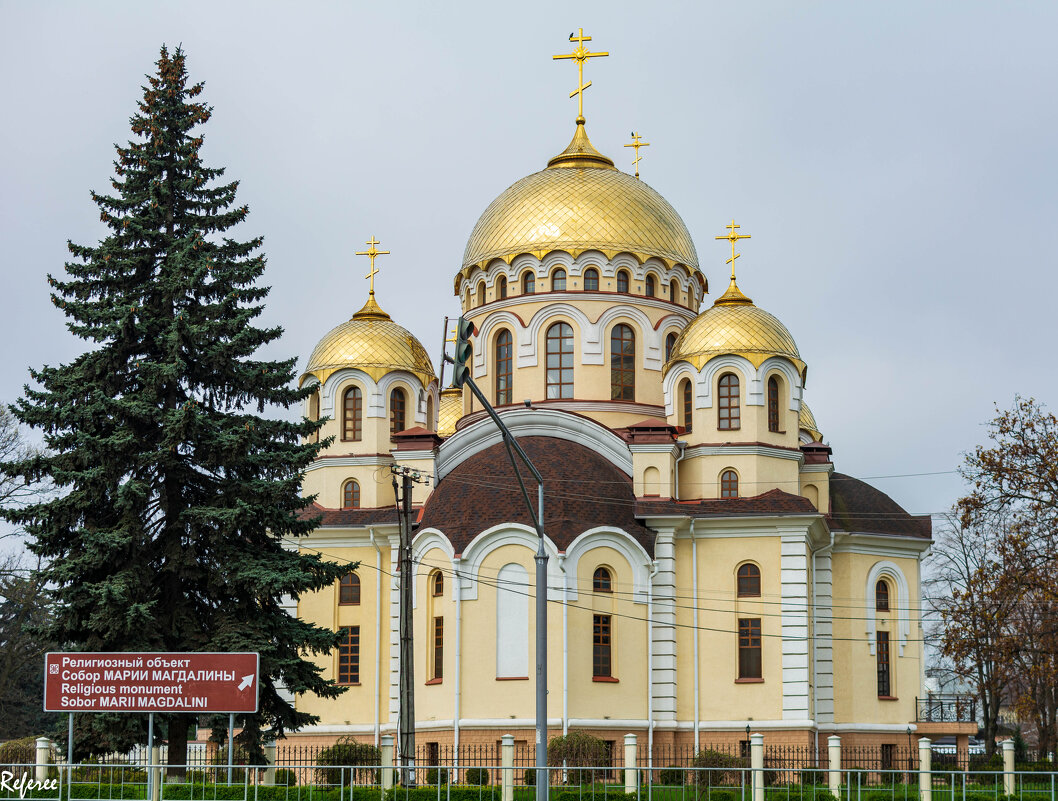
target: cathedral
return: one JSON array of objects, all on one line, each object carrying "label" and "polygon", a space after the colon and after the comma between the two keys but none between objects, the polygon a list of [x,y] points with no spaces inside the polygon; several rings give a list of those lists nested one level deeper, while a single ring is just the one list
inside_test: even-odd
[{"label": "cathedral", "polygon": [[[718,238],[732,269],[715,301],[685,222],[660,193],[592,146],[583,114],[583,63],[594,55],[574,36],[581,108],[569,144],[537,171],[504,189],[476,220],[453,278],[453,292],[476,331],[470,372],[543,476],[548,564],[548,736],[578,729],[615,742],[634,732],[641,743],[692,746],[744,740],[748,725],[772,742],[814,748],[835,733],[852,745],[902,744],[916,726],[916,700],[922,684],[921,561],[931,544],[930,518],[913,516],[869,484],[836,471],[833,453],[805,400],[808,363],[780,318],[753,303],[753,286],[735,282],[736,247],[747,237],[733,221]],[[372,285],[364,306],[324,335],[309,357],[300,385],[312,390],[303,413],[325,421],[318,436],[333,439],[306,472],[303,488],[321,525],[297,546],[355,566],[337,585],[294,601],[297,615],[340,633],[340,648],[315,660],[346,692],[335,701],[302,695],[295,703],[320,719],[291,738],[306,743],[329,743],[344,735],[370,743],[398,732],[398,522],[392,466],[410,467],[424,479],[414,485],[413,537],[416,731],[420,747],[495,742],[505,733],[535,741],[533,579],[538,538],[497,428],[468,390],[447,388],[422,344],[382,308]],[[378,240],[368,240],[373,275]]]}]

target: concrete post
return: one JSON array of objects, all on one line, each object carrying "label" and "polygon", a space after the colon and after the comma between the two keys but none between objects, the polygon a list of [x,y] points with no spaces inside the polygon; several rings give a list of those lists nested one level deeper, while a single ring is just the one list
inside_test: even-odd
[{"label": "concrete post", "polygon": [[160,801],[161,797],[161,786],[163,778],[161,767],[161,749],[159,745],[155,744],[151,746],[151,753],[150,764],[156,766],[151,769],[153,775],[151,787],[151,801]]},{"label": "concrete post", "polygon": [[513,801],[513,789],[514,737],[510,734],[504,734],[501,738],[501,763],[502,771],[501,782],[502,792],[501,797],[502,801]]},{"label": "concrete post", "polygon": [[929,738],[923,737],[918,740],[919,760],[919,773],[920,801],[932,801],[931,747],[931,742]]},{"label": "concrete post", "polygon": [[381,738],[381,788],[384,791],[390,789],[393,785],[393,775],[394,743],[392,735],[383,735]]},{"label": "concrete post", "polygon": [[624,736],[624,752],[623,756],[624,772],[624,793],[631,794],[636,792],[638,785],[636,765],[637,763],[637,737],[634,733],[629,733]]},{"label": "concrete post", "polygon": [[42,782],[47,779],[48,767],[50,762],[51,750],[51,741],[45,737],[36,738],[36,749],[35,760],[36,764],[35,773],[35,779]]},{"label": "concrete post", "polygon": [[764,801],[764,756],[763,733],[753,733],[750,737],[750,746],[752,782],[752,801]]},{"label": "concrete post", "polygon": [[840,798],[841,776],[841,736],[833,735],[828,738],[829,771],[828,776],[828,786],[831,793],[836,798]]},{"label": "concrete post", "polygon": [[1004,774],[1003,778],[1004,796],[1013,796],[1016,791],[1015,763],[1014,742],[1011,738],[1001,742],[1003,752]]},{"label": "concrete post", "polygon": [[263,750],[267,767],[264,772],[263,784],[271,786],[275,784],[276,776],[276,770],[275,766],[277,751],[275,740],[270,740],[264,744]]}]

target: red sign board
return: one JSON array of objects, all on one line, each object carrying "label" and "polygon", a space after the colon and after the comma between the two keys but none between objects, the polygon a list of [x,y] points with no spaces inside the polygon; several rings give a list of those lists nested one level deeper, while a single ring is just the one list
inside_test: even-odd
[{"label": "red sign board", "polygon": [[135,712],[252,713],[258,709],[259,653],[113,653],[47,653],[45,659],[44,710],[59,712]]}]

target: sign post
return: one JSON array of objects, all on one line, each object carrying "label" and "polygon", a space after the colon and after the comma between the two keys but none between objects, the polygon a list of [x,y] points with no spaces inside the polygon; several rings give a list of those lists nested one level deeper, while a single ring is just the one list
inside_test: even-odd
[{"label": "sign post", "polygon": [[232,781],[234,714],[252,714],[258,711],[259,681],[259,654],[250,652],[232,653],[136,653],[130,652],[76,653],[50,652],[45,655],[44,684],[44,711],[69,713],[68,775],[72,776],[73,750],[73,712],[120,712],[148,714],[148,799],[157,781],[153,765],[154,714],[179,712],[229,714],[228,783]]}]

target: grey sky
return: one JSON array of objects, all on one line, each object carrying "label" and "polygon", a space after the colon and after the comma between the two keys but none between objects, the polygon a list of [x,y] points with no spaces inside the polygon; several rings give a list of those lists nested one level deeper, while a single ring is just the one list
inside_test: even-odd
[{"label": "grey sky", "polygon": [[[742,246],[739,286],[790,328],[809,367],[806,396],[843,472],[863,477],[954,470],[964,452],[983,439],[994,404],[1009,407],[1016,391],[1058,405],[1055,341],[1056,251],[1056,5],[1044,3],[429,3],[1,3],[0,12],[0,241],[2,249],[0,400],[13,400],[27,379],[26,366],[66,361],[82,349],[49,301],[44,273],[62,270],[67,239],[90,244],[104,234],[88,190],[108,190],[114,144],[130,138],[127,122],[162,43],[185,46],[191,78],[204,80],[215,115],[205,128],[207,164],[226,167],[252,211],[239,236],[264,235],[271,295],[265,319],[287,329],[272,355],[298,355],[302,367],[316,340],[363,304],[367,261],[352,255],[372,233],[394,254],[379,260],[378,293],[381,305],[438,355],[443,315],[459,313],[451,284],[473,224],[494,196],[565,147],[573,131],[575,68],[550,56],[569,50],[566,35],[580,25],[610,57],[589,63],[585,114],[594,144],[630,172],[629,131],[645,135],[641,173],[685,218],[715,298],[726,286],[725,245],[712,239],[733,216],[753,238]],[[956,475],[872,481],[913,512],[942,512],[961,492]]]}]

